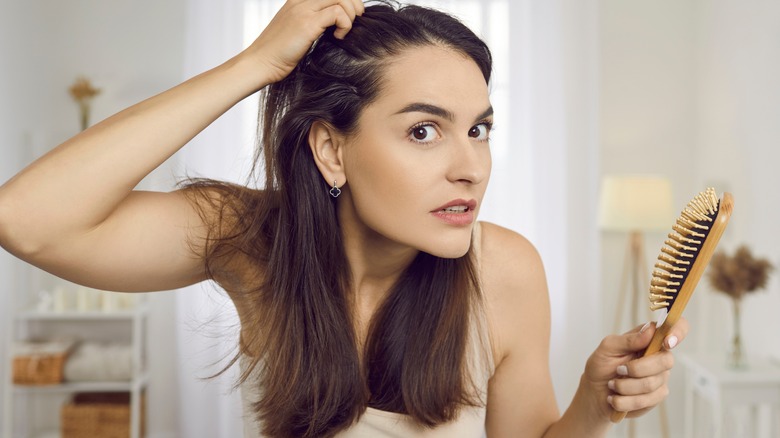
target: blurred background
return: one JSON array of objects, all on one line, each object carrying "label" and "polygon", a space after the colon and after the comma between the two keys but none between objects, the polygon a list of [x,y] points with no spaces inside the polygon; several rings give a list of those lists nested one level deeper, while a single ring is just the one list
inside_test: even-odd
[{"label": "blurred background", "polygon": [[[604,179],[633,180],[649,177],[662,181],[659,189],[670,222],[693,196],[708,186],[735,194],[735,212],[719,247],[730,254],[742,244],[773,266],[780,265],[780,235],[774,228],[780,221],[780,171],[780,86],[780,3],[767,0],[667,0],[645,1],[593,0],[448,0],[416,2],[452,11],[489,42],[496,61],[491,96],[497,114],[493,141],[494,169],[481,217],[526,234],[542,253],[549,280],[553,319],[551,362],[559,405],[566,409],[588,356],[607,333],[628,329],[652,317],[644,311],[651,268],[668,231],[662,227],[608,226],[599,221]],[[80,130],[80,109],[67,90],[82,76],[100,91],[90,102],[91,124],[230,58],[253,39],[282,3],[270,0],[170,0],[163,2],[147,0],[3,0],[0,4],[0,182],[6,181],[27,164]],[[666,408],[614,428],[609,436],[780,436],[780,285],[770,272],[766,286],[741,300],[741,323],[736,325],[731,295],[718,293],[705,275],[687,310],[692,332],[679,349]],[[147,437],[239,437],[241,416],[236,393],[230,391],[232,374],[206,381],[214,363],[230,353],[236,329],[230,304],[212,284],[146,296],[143,336],[132,341],[144,348]],[[0,384],[3,431],[20,437],[57,427],[58,410],[28,401],[38,395],[16,390],[12,384],[11,349],[25,329],[18,316],[56,289],[78,289],[0,252]],[[145,180],[139,189],[170,190],[185,173],[244,182],[254,142],[257,96],[252,96],[218,121]],[[624,281],[632,232],[642,235],[638,274]],[[728,364],[735,326],[740,328],[746,365],[736,368]],[[736,402],[759,399],[757,406]],[[652,196],[628,193],[634,200]]]}]

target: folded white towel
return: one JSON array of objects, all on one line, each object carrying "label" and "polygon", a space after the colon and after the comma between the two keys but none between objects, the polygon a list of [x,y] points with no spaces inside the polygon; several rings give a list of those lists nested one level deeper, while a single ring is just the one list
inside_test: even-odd
[{"label": "folded white towel", "polygon": [[69,381],[128,381],[132,379],[133,373],[132,346],[123,344],[104,344],[92,342],[83,342],[70,355],[65,363],[64,374],[64,380]]}]

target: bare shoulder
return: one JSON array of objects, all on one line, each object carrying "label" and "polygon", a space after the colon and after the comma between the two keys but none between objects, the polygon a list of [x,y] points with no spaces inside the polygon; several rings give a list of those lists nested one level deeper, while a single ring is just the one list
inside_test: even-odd
[{"label": "bare shoulder", "polygon": [[541,259],[534,245],[524,236],[510,229],[488,222],[480,222],[482,231],[482,255],[485,269],[504,280],[510,281],[519,275],[524,276],[534,271],[543,269]]},{"label": "bare shoulder", "polygon": [[549,339],[549,299],[543,263],[537,250],[529,240],[515,231],[487,222],[481,222],[482,231],[481,278],[487,306],[489,324],[494,344],[494,355],[497,366],[513,346],[521,345],[529,339]]},{"label": "bare shoulder", "polygon": [[535,246],[521,234],[501,226],[487,222],[482,222],[482,259],[481,268],[482,280],[490,299],[495,300],[508,300],[527,299],[529,294],[547,294],[546,286],[539,289],[540,282],[544,282],[544,270],[542,260]]},{"label": "bare shoulder", "polygon": [[487,436],[517,436],[517,431],[521,429],[526,436],[541,436],[558,415],[549,368],[550,306],[544,270],[539,253],[529,240],[514,231],[489,223],[483,223],[482,242],[481,276],[486,305],[487,319],[494,356],[495,370],[489,382],[486,424]]}]

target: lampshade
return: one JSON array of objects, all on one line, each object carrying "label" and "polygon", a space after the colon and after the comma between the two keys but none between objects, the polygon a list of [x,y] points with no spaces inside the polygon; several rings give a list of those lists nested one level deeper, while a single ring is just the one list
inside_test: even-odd
[{"label": "lampshade", "polygon": [[653,175],[608,175],[603,178],[600,195],[599,224],[602,229],[613,231],[654,231],[671,229],[674,219],[671,185],[670,181],[665,177]]}]

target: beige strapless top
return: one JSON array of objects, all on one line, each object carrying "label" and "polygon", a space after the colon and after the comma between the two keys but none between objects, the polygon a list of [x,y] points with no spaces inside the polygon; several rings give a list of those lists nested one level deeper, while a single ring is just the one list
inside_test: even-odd
[{"label": "beige strapless top", "polygon": [[[369,407],[353,426],[335,436],[339,438],[478,438],[485,436],[485,424],[488,381],[492,377],[494,370],[484,311],[480,310],[475,316],[476,323],[472,325],[472,331],[469,362],[475,371],[473,375],[484,406],[463,408],[455,420],[432,429],[422,427],[416,423],[407,415],[383,411]],[[251,404],[259,398],[258,387],[255,380],[250,377],[241,387],[244,424],[244,438],[262,438],[260,428],[255,419]],[[480,226],[479,221],[474,228],[472,243],[478,266],[480,257]],[[243,359],[240,363],[242,368],[245,366]]]}]

